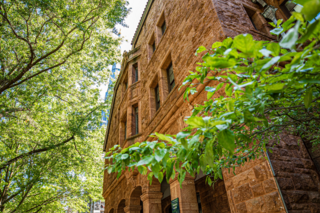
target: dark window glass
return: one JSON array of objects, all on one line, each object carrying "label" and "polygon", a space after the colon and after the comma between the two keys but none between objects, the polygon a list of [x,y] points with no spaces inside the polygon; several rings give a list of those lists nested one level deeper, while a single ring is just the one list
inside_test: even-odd
[{"label": "dark window glass", "polygon": [[166,30],[166,22],[164,21],[161,27],[162,32],[162,36],[165,32]]},{"label": "dark window glass", "polygon": [[140,200],[140,204],[141,208],[140,213],[143,213],[143,202],[144,201]]},{"label": "dark window glass", "polygon": [[283,11],[288,18],[292,15],[292,12],[299,12],[301,10],[301,6],[295,3],[289,1],[285,1],[284,3],[280,5],[281,10]]},{"label": "dark window glass", "polygon": [[139,120],[138,107],[135,107],[134,110],[134,114],[135,128],[135,134],[138,134],[139,132]]},{"label": "dark window glass", "polygon": [[135,79],[137,83],[138,80],[138,64],[135,68]]},{"label": "dark window glass", "polygon": [[156,48],[156,46],[155,41],[152,45],[153,52],[155,52]]},{"label": "dark window glass", "polygon": [[133,78],[133,83],[137,82],[138,80],[138,64],[134,64],[136,65],[133,65],[133,77],[132,80]]},{"label": "dark window glass", "polygon": [[175,85],[174,75],[173,71],[173,67],[171,63],[167,69],[167,73],[169,88],[169,92],[171,92]]},{"label": "dark window glass", "polygon": [[156,106],[156,110],[157,112],[160,107],[160,96],[159,91],[159,87],[158,84],[155,88],[155,92]]},{"label": "dark window glass", "polygon": [[303,141],[307,149],[309,154],[315,165],[316,169],[318,173],[319,175],[320,173],[320,148],[318,144],[315,148],[312,143],[313,142],[307,141],[309,140],[305,140]]},{"label": "dark window glass", "polygon": [[197,199],[198,203],[199,213],[202,213],[202,208],[201,204],[200,195],[201,194],[197,193]]},{"label": "dark window glass", "polygon": [[127,135],[127,122],[125,122],[124,125],[124,138],[126,141]]}]

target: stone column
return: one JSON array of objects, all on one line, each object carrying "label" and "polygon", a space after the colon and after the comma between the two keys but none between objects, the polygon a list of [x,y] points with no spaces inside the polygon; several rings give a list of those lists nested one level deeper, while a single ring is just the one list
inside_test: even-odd
[{"label": "stone column", "polygon": [[182,187],[180,187],[180,182],[176,179],[170,181],[171,200],[176,200],[174,199],[179,198],[180,213],[199,213],[195,185],[194,178],[188,174],[187,174],[185,179],[182,183]]},{"label": "stone column", "polygon": [[141,206],[139,205],[131,205],[129,206],[124,208],[124,212],[127,213],[140,213],[141,209]]},{"label": "stone column", "polygon": [[143,201],[143,213],[162,213],[161,199],[163,195],[162,196],[162,192],[146,192],[141,196],[141,200]]}]

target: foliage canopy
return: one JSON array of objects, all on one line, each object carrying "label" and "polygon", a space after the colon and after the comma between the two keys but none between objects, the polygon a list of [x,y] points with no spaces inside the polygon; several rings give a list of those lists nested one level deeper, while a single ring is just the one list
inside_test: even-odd
[{"label": "foliage canopy", "polygon": [[110,71],[106,67],[120,60],[118,47],[120,39],[110,33],[116,24],[122,24],[124,18],[128,12],[127,1],[121,0],[0,0],[0,138],[0,212],[64,212],[64,206],[70,206],[73,210],[86,211],[88,199],[101,199],[101,185],[103,161],[100,150],[102,146],[103,130],[100,126],[101,110],[106,110],[110,104],[110,99],[102,103],[99,99],[99,85],[108,81]]},{"label": "foliage canopy", "polygon": [[[319,137],[320,101],[320,21],[314,19],[320,11],[320,7],[313,7],[320,4],[319,0],[311,0],[307,1],[295,0],[304,7],[301,13],[294,13],[284,24],[280,19],[272,34],[279,35],[286,32],[280,41],[257,41],[249,34],[228,38],[221,42],[214,43],[210,49],[200,46],[196,54],[203,54],[202,62],[198,63],[198,67],[186,77],[181,88],[185,90],[184,98],[188,100],[189,96],[196,93],[198,85],[211,81],[215,81],[215,87],[206,86],[207,100],[203,104],[195,106],[191,116],[184,121],[188,126],[176,135],[170,135],[154,133],[155,141],[138,143],[123,149],[117,145],[110,149],[106,158],[110,162],[106,169],[109,173],[116,172],[120,176],[123,171],[137,169],[151,181],[154,175],[161,183],[165,174],[168,181],[177,175],[180,183],[184,180],[187,172],[193,175],[200,172],[222,179],[222,169],[232,169],[250,160],[262,157],[267,150],[267,143],[271,140],[275,139],[275,135],[283,131],[300,136],[304,140],[310,141],[315,145],[320,143]],[[220,97],[213,96],[220,90],[224,90],[225,95]],[[211,178],[207,178],[208,184],[212,184]]]}]

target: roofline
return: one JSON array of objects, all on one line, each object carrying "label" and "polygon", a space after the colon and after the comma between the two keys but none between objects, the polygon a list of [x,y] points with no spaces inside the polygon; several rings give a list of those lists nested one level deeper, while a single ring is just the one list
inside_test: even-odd
[{"label": "roofline", "polygon": [[144,24],[147,17],[149,13],[151,7],[154,1],[155,0],[148,0],[147,4],[144,11],[139,23],[139,24],[136,30],[133,38],[131,42],[131,45],[135,46],[135,45],[140,34],[142,29],[143,24]]},{"label": "roofline", "polygon": [[[110,109],[109,117],[107,127],[104,143],[103,148],[104,153],[106,150],[107,143],[110,127],[112,119],[113,112],[116,96],[120,82],[120,80],[127,66],[130,61],[136,58],[137,57],[134,57],[130,59],[129,58],[127,59],[124,57],[122,60],[122,65],[120,71],[120,73],[117,79],[116,83],[114,87],[114,91],[113,95],[112,102]],[[128,53],[128,57],[136,52],[140,49],[140,45],[139,47],[133,49]]]}]

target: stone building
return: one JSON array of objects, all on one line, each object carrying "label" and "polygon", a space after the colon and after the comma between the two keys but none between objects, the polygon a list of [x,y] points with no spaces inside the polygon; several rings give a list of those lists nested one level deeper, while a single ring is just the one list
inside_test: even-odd
[{"label": "stone building", "polygon": [[[206,98],[205,85],[213,86],[217,83],[213,81],[197,87],[198,93],[191,97],[189,102],[183,102],[183,91],[178,89],[189,70],[195,70],[196,62],[201,61],[201,57],[194,54],[199,46],[209,47],[215,42],[244,33],[250,33],[257,39],[270,40],[275,39],[269,32],[271,27],[265,17],[272,19],[286,19],[291,15],[290,11],[295,9],[295,5],[283,0],[149,0],[134,36],[132,43],[132,50],[124,55],[120,75],[117,82],[104,145],[105,151],[117,144],[126,147],[135,143],[152,139],[148,136],[154,132],[174,134],[185,127],[183,119],[191,114],[194,105],[203,102]],[[154,180],[151,186],[145,177],[136,172],[124,172],[118,180],[115,174],[110,175],[106,172],[104,176],[103,193],[105,200],[105,213],[171,213],[171,202],[178,199],[181,213],[228,213],[249,213],[272,212],[313,213],[320,212],[319,176],[315,164],[317,167],[317,154],[309,152],[310,146],[304,144],[298,137],[282,134],[281,143],[273,149],[273,154],[269,153],[269,160],[263,159],[250,162],[236,170],[236,176],[224,170],[223,175],[224,179],[215,183],[214,189],[205,184],[205,177],[199,174],[196,178],[188,176],[180,188],[178,180],[165,181],[161,184]],[[272,9],[271,13],[266,13],[266,9]],[[276,16],[271,17],[274,11]],[[216,97],[224,94],[220,93]]]}]

